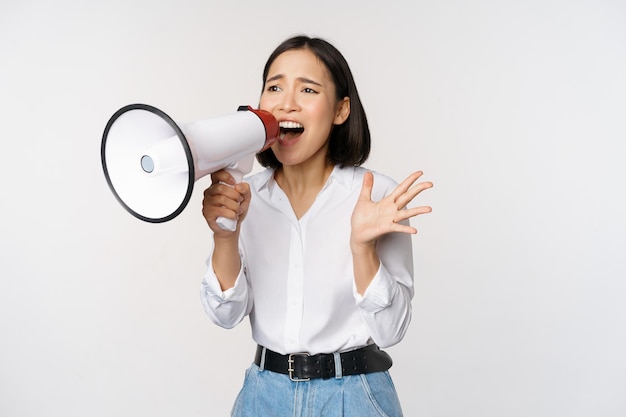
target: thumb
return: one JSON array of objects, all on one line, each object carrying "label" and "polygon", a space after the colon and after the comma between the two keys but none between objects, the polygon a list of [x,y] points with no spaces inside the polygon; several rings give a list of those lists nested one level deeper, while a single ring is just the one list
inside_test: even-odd
[{"label": "thumb", "polygon": [[363,181],[361,191],[359,198],[360,199],[364,199],[371,200],[371,196],[373,185],[374,180],[373,175],[371,172],[367,172],[364,174]]}]

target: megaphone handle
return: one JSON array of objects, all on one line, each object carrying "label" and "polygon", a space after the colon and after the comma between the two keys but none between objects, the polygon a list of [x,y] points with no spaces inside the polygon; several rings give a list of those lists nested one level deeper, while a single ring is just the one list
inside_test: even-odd
[{"label": "megaphone handle", "polygon": [[[235,231],[237,226],[237,220],[223,217],[217,217],[216,222],[221,229],[229,231]],[[229,172],[234,179],[236,183],[240,183],[243,179],[244,173],[237,169],[228,169],[227,167],[226,171]]]}]

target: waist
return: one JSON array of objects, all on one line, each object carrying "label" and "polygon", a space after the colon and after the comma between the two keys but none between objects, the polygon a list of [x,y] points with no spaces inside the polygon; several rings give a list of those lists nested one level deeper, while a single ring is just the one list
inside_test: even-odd
[{"label": "waist", "polygon": [[386,371],[392,366],[392,361],[390,356],[376,345],[372,344],[358,349],[340,353],[326,353],[311,355],[304,353],[296,353],[283,355],[258,345],[255,357],[255,362],[261,369],[288,375],[292,381],[305,381],[318,378],[326,379],[368,373]]}]

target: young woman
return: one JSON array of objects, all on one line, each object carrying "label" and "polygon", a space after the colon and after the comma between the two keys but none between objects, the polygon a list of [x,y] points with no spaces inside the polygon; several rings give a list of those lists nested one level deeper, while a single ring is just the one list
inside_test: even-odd
[{"label": "young woman", "polygon": [[[325,40],[300,36],[285,40],[269,57],[264,70],[260,109],[271,112],[281,127],[280,139],[257,158],[266,169],[237,184],[226,171],[215,172],[204,195],[203,214],[213,233],[214,245],[202,286],[202,301],[208,315],[218,325],[230,329],[249,315],[257,352],[232,411],[232,416],[402,416],[401,407],[388,372],[392,359],[381,349],[401,341],[410,322],[413,279],[411,235],[417,230],[409,225],[409,218],[432,211],[429,206],[406,208],[421,191],[432,187],[432,182],[417,182],[422,173],[416,171],[399,185],[387,177],[360,167],[370,152],[370,136],[367,122],[349,66],[340,52]],[[235,232],[221,230],[215,221],[220,216],[239,220]]]}]

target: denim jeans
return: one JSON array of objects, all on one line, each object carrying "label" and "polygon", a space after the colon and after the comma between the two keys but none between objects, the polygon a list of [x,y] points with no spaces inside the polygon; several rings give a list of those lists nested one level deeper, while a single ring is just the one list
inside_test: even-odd
[{"label": "denim jeans", "polygon": [[391,378],[388,371],[326,379],[315,379],[304,382],[293,382],[285,375],[261,369],[253,364],[246,372],[244,384],[236,400],[231,413],[231,417],[402,417],[400,404]]}]

